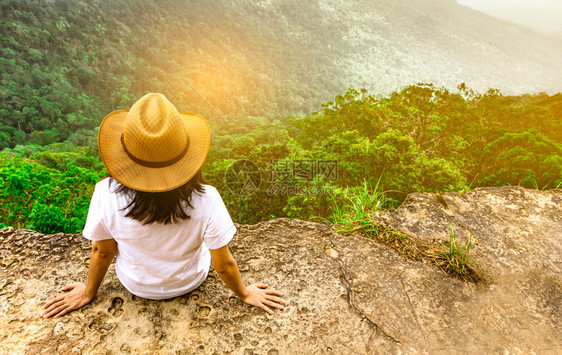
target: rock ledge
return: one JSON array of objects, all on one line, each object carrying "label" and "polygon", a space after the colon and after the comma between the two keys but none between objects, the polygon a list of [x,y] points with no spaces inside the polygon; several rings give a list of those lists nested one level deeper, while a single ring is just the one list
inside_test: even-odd
[{"label": "rock ledge", "polygon": [[449,226],[465,238],[470,232],[479,240],[473,256],[492,281],[488,284],[470,284],[447,276],[433,265],[405,259],[386,246],[357,235],[338,236],[329,225],[281,218],[252,225],[237,225],[239,231],[230,245],[246,282],[265,282],[284,292],[289,305],[271,316],[258,309],[244,305],[230,292],[213,271],[201,287],[192,293],[166,301],[150,301],[132,295],[119,284],[112,265],[95,301],[83,308],[59,319],[40,318],[40,306],[66,283],[85,280],[91,243],[79,235],[43,235],[32,231],[7,228],[0,231],[0,341],[4,353],[38,354],[69,353],[253,354],[356,353],[385,354],[516,353],[562,353],[562,190],[539,191],[513,187],[480,188],[467,193],[411,194],[400,208],[379,213],[378,219],[413,238],[428,241],[446,239]]}]

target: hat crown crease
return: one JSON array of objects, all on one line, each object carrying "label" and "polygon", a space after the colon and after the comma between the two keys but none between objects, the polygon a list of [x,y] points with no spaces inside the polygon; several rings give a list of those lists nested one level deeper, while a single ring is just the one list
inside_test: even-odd
[{"label": "hat crown crease", "polygon": [[184,122],[175,106],[169,102],[165,96],[161,94],[147,94],[134,104],[126,117],[124,127],[124,143],[127,149],[131,154],[140,159],[149,162],[159,162],[171,160],[184,152],[188,139],[188,134],[186,131]]}]

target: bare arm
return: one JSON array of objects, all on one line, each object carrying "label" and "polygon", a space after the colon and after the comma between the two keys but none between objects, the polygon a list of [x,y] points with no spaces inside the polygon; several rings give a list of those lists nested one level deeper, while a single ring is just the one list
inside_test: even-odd
[{"label": "bare arm", "polygon": [[117,252],[117,243],[112,239],[93,242],[87,280],[86,284],[80,283],[75,283],[67,285],[60,290],[65,291],[70,290],[72,291],[52,299],[43,306],[43,317],[50,317],[54,315],[57,318],[71,311],[79,308],[87,304],[93,300],[110,265]]},{"label": "bare arm", "polygon": [[214,268],[225,283],[242,301],[249,304],[263,309],[270,314],[273,313],[268,306],[283,309],[282,305],[287,303],[282,299],[275,296],[283,296],[283,293],[273,290],[264,290],[269,286],[261,283],[254,284],[246,287],[243,282],[236,262],[229,250],[228,245],[218,249],[210,250]]}]

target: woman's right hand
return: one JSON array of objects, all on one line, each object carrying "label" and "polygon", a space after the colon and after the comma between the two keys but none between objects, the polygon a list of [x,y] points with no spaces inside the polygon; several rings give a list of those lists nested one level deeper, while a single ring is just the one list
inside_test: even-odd
[{"label": "woman's right hand", "polygon": [[270,314],[273,314],[273,312],[268,306],[280,309],[283,309],[286,301],[276,296],[284,296],[281,292],[274,290],[266,290],[268,285],[261,283],[257,283],[251,285],[247,287],[244,295],[240,297],[242,301],[248,304],[261,308]]}]

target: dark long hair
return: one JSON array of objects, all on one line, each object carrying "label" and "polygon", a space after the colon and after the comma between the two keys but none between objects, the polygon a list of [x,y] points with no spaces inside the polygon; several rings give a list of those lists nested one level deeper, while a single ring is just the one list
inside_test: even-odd
[{"label": "dark long hair", "polygon": [[115,190],[116,193],[127,197],[129,202],[127,206],[122,209],[122,211],[128,210],[126,216],[138,221],[145,225],[155,223],[169,224],[176,223],[191,218],[184,210],[183,203],[192,208],[191,202],[192,194],[194,192],[201,194],[205,191],[203,184],[208,184],[202,174],[200,169],[187,183],[175,189],[164,192],[146,192],[135,190],[123,185],[116,180],[109,174],[106,176],[110,178],[109,184],[115,183],[118,185]]}]

